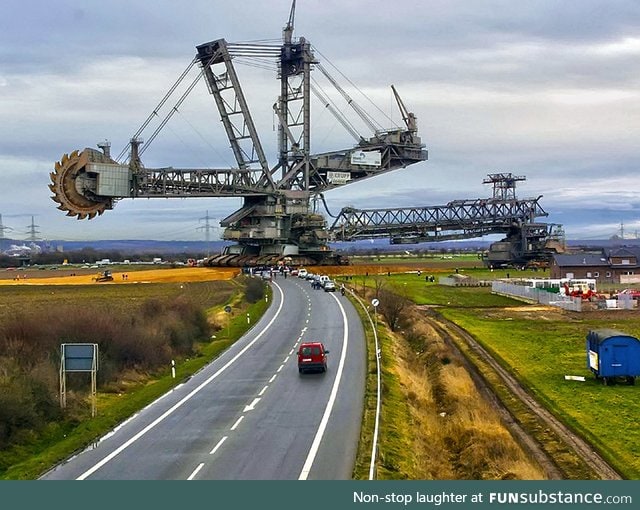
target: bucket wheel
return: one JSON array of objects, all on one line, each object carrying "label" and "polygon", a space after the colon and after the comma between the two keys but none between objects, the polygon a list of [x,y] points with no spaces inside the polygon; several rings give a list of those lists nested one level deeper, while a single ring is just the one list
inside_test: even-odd
[{"label": "bucket wheel", "polygon": [[105,210],[113,208],[113,198],[96,195],[97,177],[86,170],[87,163],[93,159],[91,148],[80,152],[76,150],[69,154],[64,154],[59,162],[55,162],[55,170],[49,174],[52,182],[49,187],[53,193],[52,200],[59,204],[57,208],[66,212],[67,216],[75,216],[79,219],[91,219],[98,215],[102,215]]}]

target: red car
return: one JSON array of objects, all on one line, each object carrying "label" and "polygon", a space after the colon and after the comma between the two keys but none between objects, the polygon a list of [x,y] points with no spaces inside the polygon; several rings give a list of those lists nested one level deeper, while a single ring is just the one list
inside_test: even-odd
[{"label": "red car", "polygon": [[298,352],[298,369],[300,374],[309,371],[315,371],[326,372],[327,368],[327,360],[326,356],[329,352],[321,342],[309,342],[300,344]]}]

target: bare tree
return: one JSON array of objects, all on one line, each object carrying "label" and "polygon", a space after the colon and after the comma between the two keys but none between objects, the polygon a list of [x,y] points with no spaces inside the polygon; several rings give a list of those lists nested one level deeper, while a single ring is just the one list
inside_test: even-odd
[{"label": "bare tree", "polygon": [[383,278],[379,275],[375,275],[373,278],[374,284],[375,297],[376,299],[380,299],[380,294],[381,290],[385,287],[385,282]]},{"label": "bare tree", "polygon": [[399,329],[408,312],[409,300],[405,297],[389,291],[385,289],[381,289],[379,295],[380,304],[378,308],[380,312],[385,319],[391,330],[395,332]]}]

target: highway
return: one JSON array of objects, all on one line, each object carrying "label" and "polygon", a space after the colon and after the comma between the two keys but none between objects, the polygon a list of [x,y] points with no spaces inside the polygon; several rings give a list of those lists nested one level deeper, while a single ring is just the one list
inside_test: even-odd
[{"label": "highway", "polygon": [[[350,479],[359,436],[363,403],[366,356],[363,330],[358,315],[347,299],[341,295],[312,289],[309,282],[293,277],[272,281],[273,302],[259,322],[242,338],[216,360],[184,383],[151,404],[87,449],[44,475],[42,479],[211,480]],[[328,371],[324,374],[298,374],[296,353],[299,342],[323,341],[329,350]]]}]

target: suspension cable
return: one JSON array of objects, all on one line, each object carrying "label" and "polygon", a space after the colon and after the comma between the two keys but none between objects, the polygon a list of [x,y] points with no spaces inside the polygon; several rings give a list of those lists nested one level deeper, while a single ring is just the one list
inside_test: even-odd
[{"label": "suspension cable", "polygon": [[397,126],[394,120],[386,113],[374,102],[354,83],[334,64],[319,50],[313,45],[313,50],[319,54],[323,59],[325,61],[334,69],[353,87],[383,116],[389,121],[390,121],[392,125]]},{"label": "suspension cable", "polygon": [[325,108],[329,110],[340,123],[358,143],[362,140],[362,136],[358,133],[356,129],[340,111],[336,108],[331,99],[329,99],[319,87],[316,81],[312,78],[311,90],[323,104]]},{"label": "suspension cable", "polygon": [[140,150],[139,153],[141,156],[149,146],[171,118],[182,104],[187,97],[204,74],[204,67],[199,73],[176,103],[153,133],[151,136]]},{"label": "suspension cable", "polygon": [[[134,135],[132,139],[137,139],[146,128],[154,117],[157,116],[159,111],[164,105],[169,98],[191,70],[197,61],[198,59],[194,58],[170,89],[153,111]],[[120,162],[129,149],[128,144],[121,152],[116,159],[116,161]]]},{"label": "suspension cable", "polygon": [[321,64],[317,64],[316,68],[320,70],[323,74],[343,97],[360,118],[365,122],[374,133],[383,128],[375,122],[349,95],[328,72]]}]

